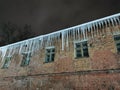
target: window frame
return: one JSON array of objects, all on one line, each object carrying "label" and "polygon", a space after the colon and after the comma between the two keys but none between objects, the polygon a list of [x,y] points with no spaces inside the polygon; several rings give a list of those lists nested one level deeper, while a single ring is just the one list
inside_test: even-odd
[{"label": "window frame", "polygon": [[[116,48],[117,53],[120,53],[120,50],[118,50],[118,47],[117,44],[120,44],[120,38],[119,40],[115,40],[115,37],[118,37],[116,36],[120,37],[120,33],[116,34],[114,34],[113,37]],[[119,48],[120,49],[120,46]]]},{"label": "window frame", "polygon": [[[12,56],[5,56],[3,65],[2,66],[3,69],[7,69],[9,66],[11,62],[12,58]],[[7,59],[8,59],[8,60],[7,61]]]},{"label": "window frame", "polygon": [[[54,62],[55,58],[55,46],[49,46],[51,47],[46,47],[45,50],[45,62],[43,63],[47,63]],[[52,55],[54,55],[53,59],[54,58],[52,61]],[[48,53],[47,49],[48,50],[50,50],[50,52]],[[47,60],[48,56],[49,55],[49,60]],[[54,48],[54,52],[52,51]]]},{"label": "window frame", "polygon": [[[31,52],[22,52],[22,60],[20,65],[21,67],[28,66],[31,60],[32,54],[31,56]],[[27,59],[28,59],[28,60],[27,61]]]},{"label": "window frame", "polygon": [[[74,57],[75,59],[84,58],[88,58],[89,56],[89,51],[88,44],[88,40],[86,39],[87,40],[75,41],[74,42]],[[80,49],[81,53],[81,57],[77,57],[76,45],[77,43],[81,45]],[[85,51],[83,49],[84,46],[83,45],[84,42],[87,42],[87,50],[88,56],[85,56],[84,53]]]}]

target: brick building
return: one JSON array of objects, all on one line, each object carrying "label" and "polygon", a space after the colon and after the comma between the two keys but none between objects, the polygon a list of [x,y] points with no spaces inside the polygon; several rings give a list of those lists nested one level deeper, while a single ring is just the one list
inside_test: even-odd
[{"label": "brick building", "polygon": [[0,67],[1,65],[0,74],[0,90],[120,90],[120,13],[100,19],[83,24],[55,32],[49,34],[43,35],[33,38],[12,44],[1,47],[0,48]]}]

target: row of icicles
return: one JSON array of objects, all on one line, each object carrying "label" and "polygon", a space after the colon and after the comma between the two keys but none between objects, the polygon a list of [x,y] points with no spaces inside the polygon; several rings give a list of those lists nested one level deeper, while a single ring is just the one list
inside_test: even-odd
[{"label": "row of icicles", "polygon": [[68,47],[69,45],[69,41],[70,37],[73,37],[74,40],[83,40],[91,38],[89,37],[94,38],[95,35],[99,35],[100,33],[104,33],[104,29],[107,27],[113,27],[119,25],[120,25],[120,14],[118,14],[116,15],[110,16],[110,18],[108,17],[98,20],[90,22],[83,24],[73,27],[61,30],[61,31],[54,32],[49,34],[43,35],[33,38],[19,42],[12,44],[6,46],[0,47],[1,52],[1,56],[2,60],[3,60],[5,56],[11,56],[15,54],[15,53],[19,53],[20,54],[24,52],[31,52],[31,54],[35,53],[36,51],[41,49],[45,47],[52,46],[54,46],[54,40],[61,40],[62,42],[62,50],[64,50],[65,46]]}]

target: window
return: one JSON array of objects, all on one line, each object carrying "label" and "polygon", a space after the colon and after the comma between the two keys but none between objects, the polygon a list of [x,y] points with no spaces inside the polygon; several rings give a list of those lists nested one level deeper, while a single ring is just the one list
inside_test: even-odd
[{"label": "window", "polygon": [[47,48],[46,49],[46,54],[45,61],[46,63],[51,62],[55,61],[54,60],[55,54],[55,48],[53,47],[49,47]]},{"label": "window", "polygon": [[75,45],[75,58],[88,57],[89,57],[88,48],[87,41],[82,41],[84,42],[76,42]]},{"label": "window", "polygon": [[118,52],[120,52],[120,35],[115,35],[114,38],[116,46]]},{"label": "window", "polygon": [[6,58],[5,56],[5,61],[2,68],[8,68],[9,65],[11,60],[11,56],[7,56]]},{"label": "window", "polygon": [[28,53],[29,52],[25,53],[25,52],[21,55],[23,55],[21,66],[24,66],[29,65],[30,59],[31,57],[31,53],[30,52]]}]

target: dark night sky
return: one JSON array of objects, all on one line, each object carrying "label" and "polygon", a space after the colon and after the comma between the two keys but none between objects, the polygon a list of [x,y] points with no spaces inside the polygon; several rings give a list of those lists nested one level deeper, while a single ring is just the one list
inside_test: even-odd
[{"label": "dark night sky", "polygon": [[37,35],[39,35],[51,32],[62,29],[72,26],[87,22],[93,20],[104,17],[110,15],[115,14],[120,12],[120,0],[0,0],[0,23],[2,22],[6,22],[11,21],[11,22],[16,24],[19,26],[21,26],[25,24],[31,24],[32,26],[32,28],[36,34]]}]

